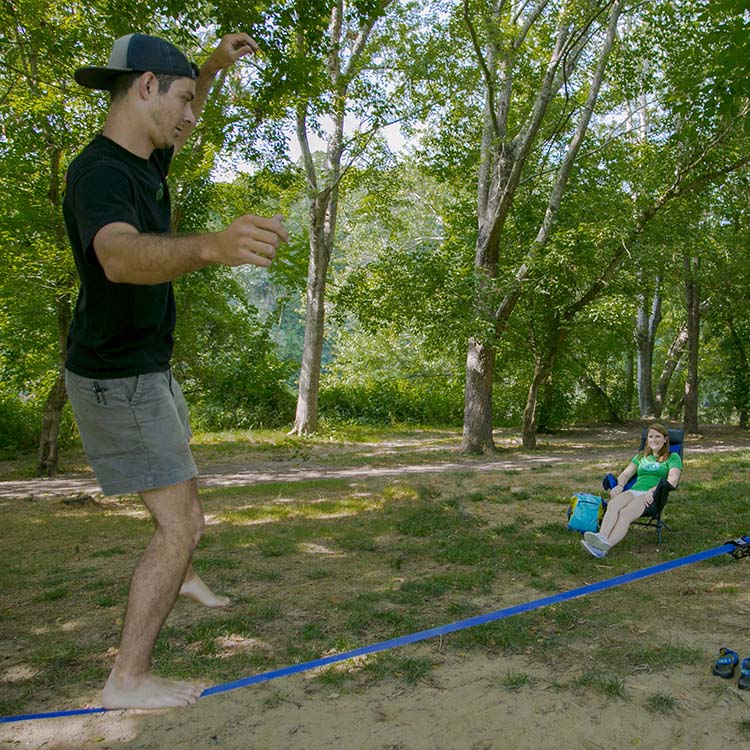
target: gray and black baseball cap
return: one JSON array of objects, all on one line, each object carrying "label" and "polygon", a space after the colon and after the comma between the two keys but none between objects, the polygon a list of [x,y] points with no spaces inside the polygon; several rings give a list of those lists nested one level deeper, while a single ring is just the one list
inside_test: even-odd
[{"label": "gray and black baseball cap", "polygon": [[143,34],[134,33],[118,38],[114,43],[107,67],[85,67],[77,69],[74,74],[76,82],[88,88],[104,90],[110,90],[114,78],[125,73],[136,72],[148,72],[196,79],[198,75],[198,67],[190,62],[184,54],[172,44],[160,38]]}]

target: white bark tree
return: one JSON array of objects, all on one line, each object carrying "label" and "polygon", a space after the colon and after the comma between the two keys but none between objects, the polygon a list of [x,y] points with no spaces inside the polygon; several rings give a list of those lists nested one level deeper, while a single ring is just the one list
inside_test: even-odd
[{"label": "white bark tree", "polygon": [[[353,13],[352,4],[341,0],[330,3],[327,39],[326,72],[326,87],[329,93],[328,115],[331,123],[328,135],[324,164],[317,163],[310,146],[311,118],[317,102],[307,99],[300,101],[296,111],[296,133],[302,156],[309,198],[309,230],[310,252],[307,277],[305,308],[305,328],[296,413],[291,433],[300,435],[315,432],[318,425],[318,403],[324,335],[326,284],[335,239],[342,175],[346,171],[345,154],[350,163],[355,157],[345,134],[345,122],[350,110],[351,91],[365,67],[371,60],[374,50],[369,46],[374,28],[384,17],[393,0],[384,0],[371,4],[366,14]],[[304,36],[300,32],[297,36],[299,47],[297,53],[303,55]],[[382,119],[372,124],[370,136],[384,123]]]},{"label": "white bark tree", "polygon": [[[480,278],[474,305],[486,324],[484,332],[469,339],[467,354],[463,450],[475,453],[495,450],[492,435],[492,388],[496,346],[522,293],[535,259],[542,253],[551,235],[569,179],[591,120],[624,1],[579,3],[574,11],[573,3],[557,4],[544,0],[533,3],[497,0],[484,10],[486,40],[482,52],[467,0],[465,14],[484,75],[485,104],[478,189],[478,231],[474,264]],[[525,166],[533,148],[538,145],[541,129],[553,98],[571,78],[587,55],[595,59],[584,104],[548,195],[547,206],[536,236],[497,305],[487,306],[497,277],[503,231]],[[513,93],[525,47],[534,35],[552,34],[554,42],[543,70],[541,83],[528,110],[523,112],[523,102]]]}]

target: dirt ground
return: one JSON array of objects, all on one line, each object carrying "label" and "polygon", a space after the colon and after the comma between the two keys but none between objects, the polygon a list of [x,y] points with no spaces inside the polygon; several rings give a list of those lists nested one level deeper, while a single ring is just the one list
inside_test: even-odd
[{"label": "dirt ground", "polygon": [[[583,674],[607,667],[587,659],[574,666],[540,662],[521,655],[503,656],[442,652],[436,639],[403,648],[406,652],[435,659],[439,666],[413,686],[388,679],[361,690],[313,687],[309,672],[201,699],[193,708],[155,712],[113,712],[86,716],[0,724],[0,748],[75,750],[160,750],[164,748],[250,750],[527,750],[548,746],[565,749],[610,750],[635,747],[668,750],[722,750],[728,746],[750,748],[750,691],[738,691],[735,680],[725,681],[711,675],[710,667],[718,645],[734,646],[742,656],[750,655],[750,591],[744,591],[748,560],[729,573],[730,585],[741,587],[732,609],[719,611],[692,601],[691,608],[703,608],[702,618],[693,618],[680,640],[705,653],[702,662],[662,671],[645,670],[627,678],[627,698],[569,691],[563,687]],[[482,459],[460,458],[389,465],[381,452],[374,456],[371,467],[326,467],[324,455],[315,455],[303,463],[214,464],[202,467],[204,485],[250,484],[267,476],[305,479],[382,471],[383,475],[460,470],[481,473],[535,466],[544,461],[575,462],[576,439],[566,436],[571,453],[557,451],[552,458],[518,453]],[[0,499],[97,491],[89,476],[78,475],[49,480],[0,481]],[[691,441],[690,452],[750,449],[750,442],[742,432],[715,430]],[[671,583],[689,592],[695,580],[715,574],[692,566],[669,573]],[[647,708],[646,697],[666,692],[674,699],[675,709],[657,713]],[[511,690],[505,677],[521,673],[529,678]],[[644,608],[633,617],[653,618],[653,612]],[[593,442],[606,443],[607,435],[601,434]]]},{"label": "dirt ground", "polygon": [[[644,674],[628,682],[630,701],[591,696],[584,702],[556,688],[554,680],[565,676],[529,664],[522,657],[482,658],[466,657],[445,662],[428,682],[410,688],[385,684],[375,686],[360,694],[307,695],[305,675],[286,678],[283,687],[256,687],[202,699],[193,708],[155,713],[117,712],[73,718],[44,720],[0,727],[0,747],[73,749],[116,748],[145,750],[222,748],[236,750],[530,750],[548,746],[569,749],[604,750],[635,747],[669,750],[723,750],[727,747],[750,747],[750,742],[738,735],[737,723],[750,715],[748,696],[710,674],[705,664],[692,668],[681,668],[668,675],[669,692],[678,699],[681,708],[676,714],[656,716],[643,707],[642,696],[664,689],[665,676]],[[498,688],[498,679],[509,671],[521,670],[530,676],[529,684],[515,692]],[[279,705],[269,708],[268,694],[280,689]]]}]

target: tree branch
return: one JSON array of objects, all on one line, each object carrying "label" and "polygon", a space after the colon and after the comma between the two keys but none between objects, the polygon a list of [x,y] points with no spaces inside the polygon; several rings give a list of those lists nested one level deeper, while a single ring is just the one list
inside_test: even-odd
[{"label": "tree branch", "polygon": [[488,107],[493,126],[493,130],[497,139],[501,137],[500,130],[495,109],[495,95],[494,97],[495,86],[493,78],[484,58],[470,14],[469,4],[469,0],[464,0],[463,9],[465,21],[469,31],[473,47],[482,72],[487,90],[488,100]]}]

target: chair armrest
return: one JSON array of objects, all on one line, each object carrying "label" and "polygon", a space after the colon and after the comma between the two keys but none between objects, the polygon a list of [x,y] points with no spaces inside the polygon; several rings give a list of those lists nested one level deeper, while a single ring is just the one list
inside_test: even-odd
[{"label": "chair armrest", "polygon": [[617,480],[612,473],[608,473],[603,477],[602,484],[603,489],[606,491],[613,489],[617,484]]},{"label": "chair armrest", "polygon": [[[602,481],[602,486],[605,491],[608,491],[612,489],[617,486],[618,482],[616,477],[611,473],[606,474]],[[630,489],[635,483],[637,479],[637,476],[633,476],[625,485],[623,489],[626,490]]]},{"label": "chair armrest", "polygon": [[662,511],[668,500],[669,493],[677,488],[672,485],[665,479],[661,479],[655,488],[652,505],[647,508],[643,515],[656,517]]}]

